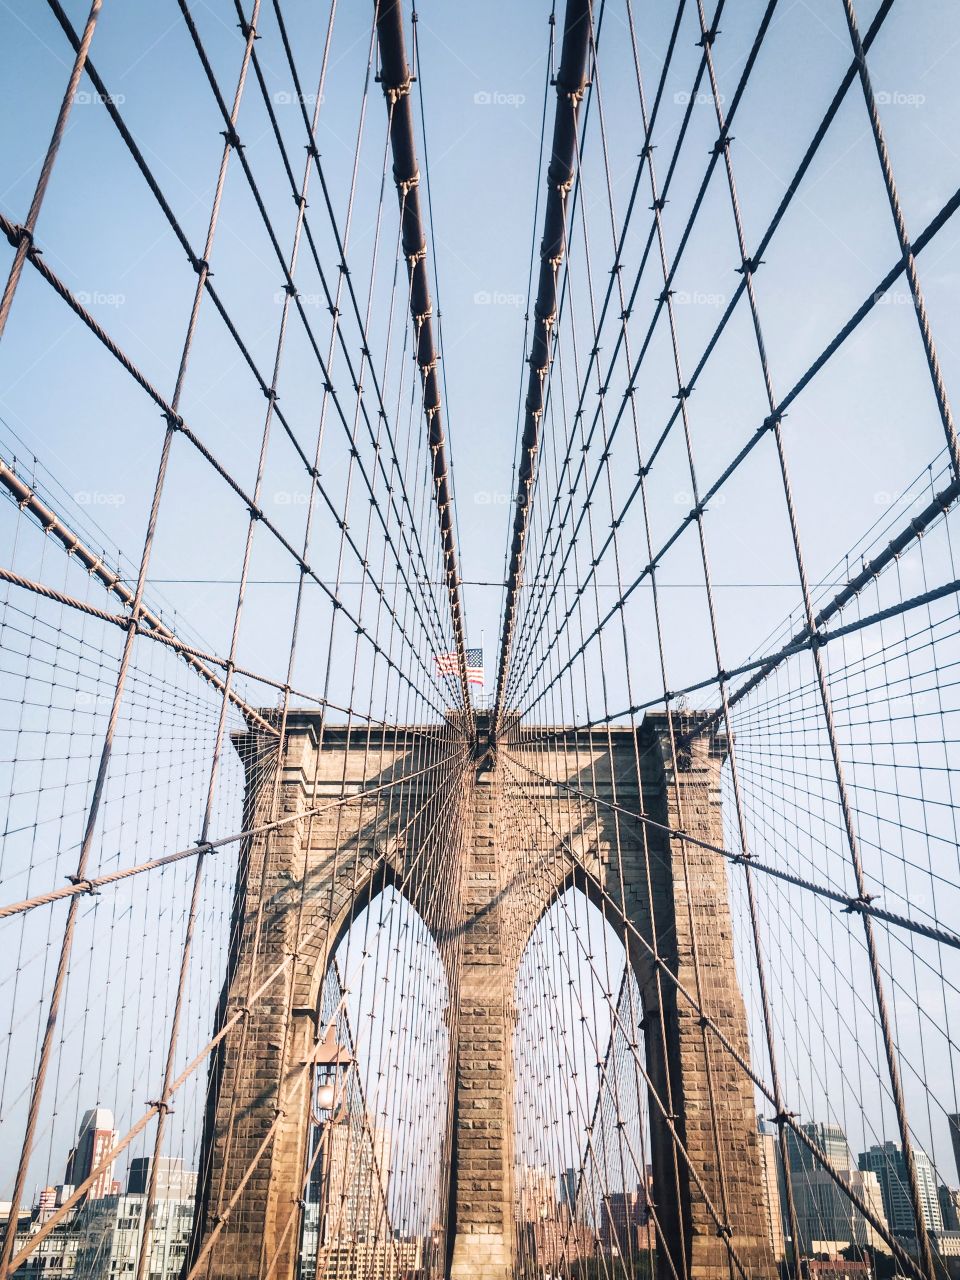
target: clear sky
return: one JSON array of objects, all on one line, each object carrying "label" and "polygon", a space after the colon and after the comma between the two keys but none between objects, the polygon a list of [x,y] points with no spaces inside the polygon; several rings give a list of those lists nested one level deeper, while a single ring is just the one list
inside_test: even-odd
[{"label": "clear sky", "polygon": [[[442,319],[445,384],[464,578],[502,581],[521,378],[550,6],[533,4],[438,5],[426,0],[419,12],[420,74]],[[91,102],[74,112],[38,231],[46,256],[166,395],[170,390],[194,277],[102,110]],[[874,518],[877,504],[926,466],[941,445],[929,395],[914,396],[924,375],[903,294],[876,312],[846,358],[825,374],[790,425],[798,505],[814,575],[824,573]],[[45,288],[28,276],[3,351],[2,415],[71,491],[94,495],[88,506],[118,545],[135,556],[159,439],[156,415]],[[895,259],[895,243],[861,100],[849,97],[757,279],[777,385],[785,390]],[[95,40],[94,58],[194,242],[202,239],[221,140],[212,101],[175,4],[112,4],[107,1]],[[841,4],[782,0],[737,121],[735,160],[748,240],[760,235],[850,58]],[[875,82],[889,100],[883,114],[909,227],[919,231],[956,184],[957,160],[951,48],[960,37],[960,16],[949,2],[896,5],[872,54]],[[3,208],[14,220],[23,217],[70,62],[63,37],[46,5],[5,0],[2,90],[6,127],[2,138]],[[185,406],[204,438],[226,449],[239,478],[251,481],[261,407],[212,315],[201,324],[201,346],[188,378]],[[214,270],[244,335],[266,356],[279,281],[237,165],[228,180]],[[793,582],[780,513],[767,520],[768,473],[759,465],[734,492],[713,536],[717,582]],[[320,145],[342,220],[370,31],[366,6],[346,3],[338,11]],[[752,354],[740,330],[694,406],[701,472],[710,479],[759,422]],[[715,180],[703,232],[690,247],[680,337],[691,366],[739,277],[729,212]],[[601,34],[601,68],[615,206],[622,220],[640,143],[623,6],[609,5]],[[949,227],[921,266],[948,383],[957,359],[953,308],[956,233]],[[241,136],[281,226],[291,224],[292,208],[255,86],[240,114]],[[739,653],[788,609],[796,592],[723,589],[723,621]],[[351,257],[361,280],[367,271],[384,127],[382,101],[373,93]],[[156,577],[214,576],[195,515],[182,514],[182,531],[162,533]],[[664,219],[669,240],[676,244],[709,146],[712,107],[705,100],[694,112],[705,145],[689,142]],[[731,93],[759,18],[759,5],[728,5],[715,53],[722,92]],[[232,84],[241,47],[230,5],[198,2],[195,16],[224,84]],[[659,147],[665,168],[694,69],[695,15],[689,10],[667,93]],[[612,257],[600,174],[596,107],[584,152],[590,231],[599,278]],[[231,594],[164,584],[163,591],[211,642],[220,641]],[[289,136],[301,128],[267,4],[258,49]],[[293,3],[288,8],[306,86],[316,79],[326,13],[317,4]],[[662,61],[668,16],[663,5],[635,5],[649,96]],[[470,642],[485,634],[490,669],[502,600],[496,588],[466,586]],[[651,436],[673,409],[667,378],[654,374],[642,408]],[[686,486],[678,458],[657,485],[667,521],[677,515]],[[267,505],[280,517],[302,514],[279,476],[268,475]],[[298,351],[288,362],[286,399],[313,392]],[[657,290],[651,273],[638,295],[636,331],[642,334]],[[682,555],[663,581],[698,581]],[[220,516],[222,496],[211,488],[203,502],[211,516]],[[264,612],[277,603],[277,588],[254,595]],[[266,659],[251,623],[248,658]],[[224,537],[212,520],[211,558]],[[624,260],[635,271],[639,251],[631,244]],[[876,4],[859,6],[864,31]],[[86,6],[65,6],[79,26]]]}]

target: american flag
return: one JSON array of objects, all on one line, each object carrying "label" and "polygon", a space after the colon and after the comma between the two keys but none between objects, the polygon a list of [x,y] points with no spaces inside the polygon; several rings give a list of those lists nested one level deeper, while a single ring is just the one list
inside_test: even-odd
[{"label": "american flag", "polygon": [[[467,678],[469,683],[483,686],[484,682],[483,655],[482,647],[466,648]],[[457,675],[459,670],[458,659],[456,651],[434,655],[439,675]]]}]

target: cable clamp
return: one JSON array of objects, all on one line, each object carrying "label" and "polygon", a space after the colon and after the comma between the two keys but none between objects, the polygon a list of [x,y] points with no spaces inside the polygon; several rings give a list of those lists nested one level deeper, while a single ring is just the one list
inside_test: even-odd
[{"label": "cable clamp", "polygon": [[680,386],[678,390],[677,394],[673,397],[682,403],[684,401],[692,394],[692,387],[688,386]]},{"label": "cable clamp", "polygon": [[83,894],[93,895],[97,894],[97,890],[91,880],[86,878],[74,875],[67,875],[66,878],[69,883],[80,890]]},{"label": "cable clamp", "polygon": [[663,196],[656,198],[649,208],[655,212],[662,212],[667,202],[666,197]]},{"label": "cable clamp", "polygon": [[13,247],[17,248],[22,244],[26,244],[28,248],[28,254],[35,250],[35,242],[33,233],[26,225],[18,224],[13,226],[7,238]]},{"label": "cable clamp", "polygon": [[707,48],[713,45],[718,35],[721,33],[719,28],[714,27],[705,31],[700,40],[696,42],[696,47]]},{"label": "cable clamp", "polygon": [[315,142],[312,140],[305,145],[305,149],[309,157],[312,158],[319,166],[320,154]]},{"label": "cable clamp", "polygon": [[742,266],[736,269],[736,273],[746,275],[748,272],[753,275],[759,267],[764,264],[764,260],[760,258],[748,257],[744,257]]},{"label": "cable clamp", "polygon": [[661,304],[661,305],[667,303],[670,298],[674,295],[674,290],[665,287],[657,297],[657,302]]},{"label": "cable clamp", "polygon": [[717,1233],[718,1237],[729,1239],[732,1237],[733,1232],[729,1224],[724,1223],[717,1226]]},{"label": "cable clamp", "polygon": [[147,1105],[155,1109],[163,1115],[173,1114],[173,1108],[170,1103],[161,1099],[155,1100],[148,1100]]},{"label": "cable clamp", "polygon": [[861,894],[856,897],[849,899],[846,907],[843,908],[844,913],[863,913],[866,908],[876,899],[877,895],[865,894]]},{"label": "cable clamp", "polygon": [[213,274],[210,268],[209,262],[204,258],[193,256],[191,254],[191,264],[197,275],[204,274],[209,277]]},{"label": "cable clamp", "polygon": [[791,1119],[796,1118],[796,1113],[791,1111],[782,1110],[769,1119],[781,1127]]},{"label": "cable clamp", "polygon": [[652,154],[655,149],[655,145],[650,143],[646,143],[638,155],[638,159],[642,162],[652,157]]},{"label": "cable clamp", "polygon": [[405,80],[398,84],[394,85],[388,85],[381,80],[384,94],[391,106],[395,106],[398,100],[403,97],[410,94],[412,82],[412,78],[408,73]]},{"label": "cable clamp", "polygon": [[243,149],[240,139],[235,127],[231,124],[227,129],[220,131],[226,143],[238,151]]},{"label": "cable clamp", "polygon": [[727,150],[734,137],[728,133],[728,127],[724,125],[716,141],[711,149],[710,155],[718,155]]}]

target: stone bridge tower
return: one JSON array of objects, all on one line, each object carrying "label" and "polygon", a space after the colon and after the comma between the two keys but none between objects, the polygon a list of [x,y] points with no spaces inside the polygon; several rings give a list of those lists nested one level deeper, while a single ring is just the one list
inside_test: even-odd
[{"label": "stone bridge tower", "polygon": [[[658,1274],[717,1280],[731,1275],[724,1229],[751,1277],[773,1277],[753,1088],[678,988],[695,998],[745,1060],[749,1058],[746,1016],[734,966],[725,861],[715,853],[669,834],[681,830],[710,844],[722,844],[719,785],[724,745],[706,732],[676,755],[665,715],[649,715],[641,727],[514,732],[487,750],[484,725],[464,782],[452,788],[445,760],[466,762],[469,749],[452,725],[427,732],[410,727],[344,730],[305,712],[290,719],[279,779],[253,762],[248,767],[248,826],[259,826],[278,784],[283,827],[253,839],[241,862],[237,898],[237,937],[220,1016],[228,1027],[212,1066],[197,1247],[206,1245],[207,1275],[242,1280],[262,1276],[276,1254],[275,1280],[295,1280],[299,1242],[297,1210],[308,1148],[310,1064],[324,1053],[317,1016],[321,987],[331,957],[356,910],[387,885],[405,879],[405,893],[436,939],[458,1009],[449,1234],[450,1280],[508,1280],[515,1268],[513,1058],[515,984],[520,956],[539,919],[562,892],[574,885],[598,902],[622,938],[641,993],[645,1064],[650,1083],[666,1107],[650,1096],[650,1143],[659,1229]],[[428,869],[437,863],[416,853],[434,827],[430,807],[443,807],[460,829],[461,922],[437,919]],[[376,800],[337,805],[343,786],[370,791]],[[245,759],[257,762],[256,742],[246,742]],[[282,965],[264,997],[258,989]],[[678,735],[693,725],[673,718]]]}]

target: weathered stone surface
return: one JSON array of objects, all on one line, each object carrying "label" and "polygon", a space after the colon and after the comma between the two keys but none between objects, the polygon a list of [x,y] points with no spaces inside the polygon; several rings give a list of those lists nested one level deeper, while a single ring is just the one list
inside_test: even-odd
[{"label": "weathered stone surface", "polygon": [[[458,1009],[449,1239],[451,1280],[507,1280],[515,1269],[513,1087],[514,990],[520,955],[539,919],[561,892],[574,885],[607,904],[605,913],[622,935],[642,993],[645,1064],[657,1095],[650,1102],[655,1204],[677,1274],[719,1280],[731,1272],[716,1214],[751,1276],[771,1276],[752,1086],[662,970],[668,969],[746,1060],[749,1056],[745,1013],[734,967],[724,860],[667,832],[682,831],[716,845],[722,844],[719,791],[722,745],[706,735],[678,754],[665,716],[649,716],[641,729],[558,730],[525,742],[515,732],[450,792],[448,770],[429,767],[463,748],[451,728],[441,742],[405,728],[346,734],[305,713],[292,721],[279,782],[279,812],[300,817],[247,849],[238,886],[237,938],[225,1003],[228,1018],[285,958],[284,972],[224,1039],[211,1078],[202,1240],[226,1214],[211,1253],[211,1276],[250,1280],[277,1254],[276,1280],[295,1275],[298,1203],[306,1159],[308,1059],[316,1042],[316,1005],[326,965],[351,917],[384,885],[406,878],[405,891],[437,940]],[[443,871],[460,877],[463,920],[438,919],[428,819],[413,823],[401,843],[396,836],[422,805],[430,814],[443,804],[463,830],[461,860]],[[271,779],[250,773],[249,813],[262,822],[275,802]],[[344,784],[380,789],[373,800],[332,807]],[[239,1183],[278,1115],[272,1140],[239,1196]],[[664,1279],[672,1273],[663,1248],[658,1262]]]}]

